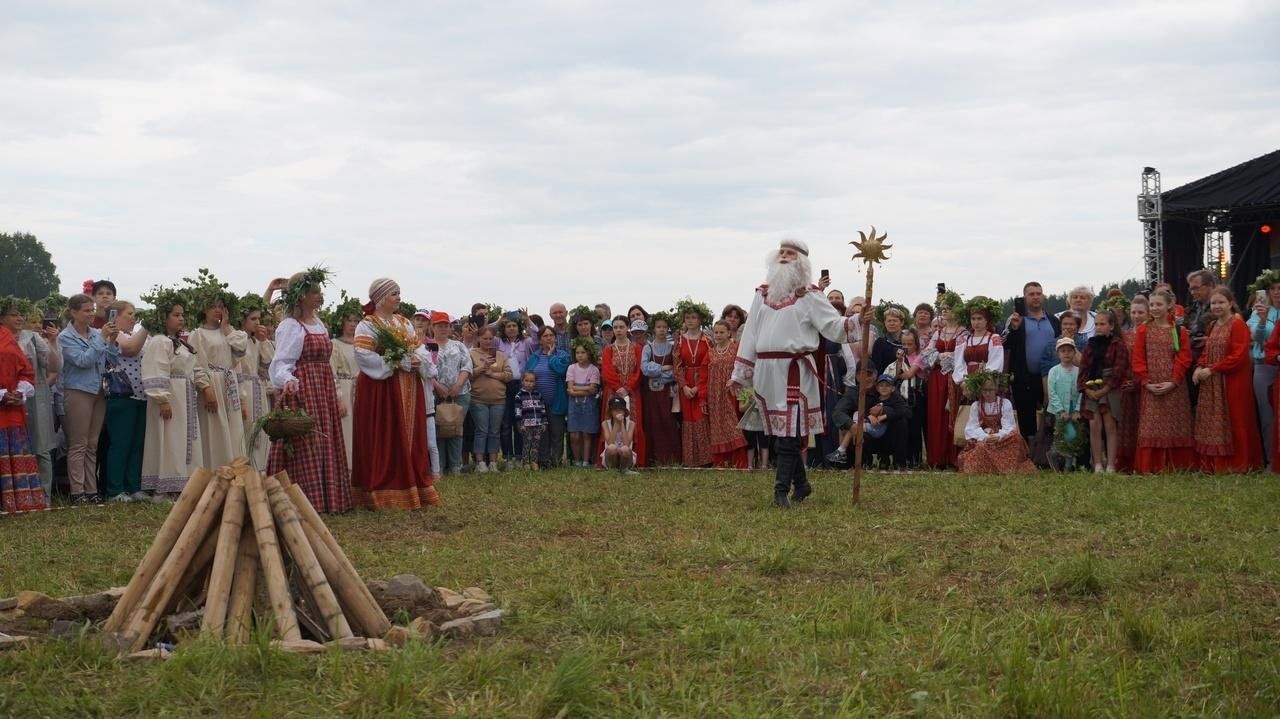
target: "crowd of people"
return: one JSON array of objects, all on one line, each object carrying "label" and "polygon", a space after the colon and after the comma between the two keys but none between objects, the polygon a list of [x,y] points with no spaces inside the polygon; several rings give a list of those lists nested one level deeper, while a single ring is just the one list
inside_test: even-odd
[{"label": "crowd of people", "polygon": [[[286,469],[320,511],[436,505],[441,501],[435,485],[443,476],[555,467],[606,468],[630,474],[647,467],[778,468],[781,486],[794,480],[797,501],[810,492],[803,467],[846,468],[854,461],[859,433],[865,465],[886,470],[953,469],[966,473],[1010,473],[1045,467],[1113,472],[1251,472],[1275,460],[1275,383],[1280,355],[1280,270],[1262,274],[1243,303],[1208,270],[1190,274],[1186,302],[1180,304],[1167,283],[1128,298],[1113,287],[1099,301],[1086,286],[1071,290],[1068,310],[1050,315],[1041,284],[1029,281],[1006,319],[1001,304],[983,295],[964,299],[940,283],[931,303],[870,305],[810,277],[804,244],[786,240],[776,255],[797,260],[794,291],[761,286],[751,312],[732,304],[717,314],[687,298],[665,312],[551,304],[546,319],[523,309],[507,312],[478,301],[460,318],[439,310],[405,312],[397,282],[379,277],[365,298],[324,306],[328,272],[318,267],[270,282],[263,294],[236,295],[205,273],[181,287],[157,287],[141,296],[148,309],[120,298],[110,280],[91,281],[55,315],[17,298],[0,298],[0,498],[3,512],[42,509],[52,499],[63,458],[69,503],[168,501],[198,467],[217,467],[245,455],[267,473]],[[315,428],[299,436],[272,441],[261,431],[269,419],[306,414]],[[801,338],[777,351],[761,351],[761,338],[783,332]],[[782,329],[783,309],[807,306]]]}]

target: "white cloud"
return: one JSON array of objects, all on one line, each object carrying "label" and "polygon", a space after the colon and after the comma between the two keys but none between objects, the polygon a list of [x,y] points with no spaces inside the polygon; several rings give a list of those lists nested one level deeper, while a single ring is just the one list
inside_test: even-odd
[{"label": "white cloud", "polygon": [[861,279],[846,242],[871,223],[890,233],[895,257],[878,272],[878,294],[907,302],[928,298],[938,280],[972,293],[1009,296],[1031,277],[1055,289],[1122,278],[1140,272],[1134,198],[1142,165],[1158,166],[1168,188],[1271,150],[1280,134],[1279,56],[1272,50],[1280,13],[1270,2],[1029,4],[1009,2],[854,4],[840,2],[663,4],[548,2],[513,5],[129,3],[19,6],[0,28],[0,91],[15,102],[0,118],[0,215],[7,227],[35,232],[52,251],[68,291],[86,277],[110,275],[128,296],[206,265],[244,291],[320,260],[337,269],[340,286],[362,295],[373,276],[397,275],[414,303],[458,311],[479,298],[544,312],[551,302],[665,305],[686,292],[715,306],[745,301],[761,277],[761,254],[784,234],[803,237],[847,294],[860,293]]}]

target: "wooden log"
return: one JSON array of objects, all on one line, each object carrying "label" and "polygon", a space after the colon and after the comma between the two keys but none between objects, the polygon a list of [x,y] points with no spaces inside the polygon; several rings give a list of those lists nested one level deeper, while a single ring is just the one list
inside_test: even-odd
[{"label": "wooden log", "polygon": [[257,590],[257,580],[259,571],[258,550],[251,521],[243,522],[242,533],[239,544],[224,630],[225,637],[230,644],[245,644],[249,639],[252,628],[252,613]]},{"label": "wooden log", "polygon": [[235,566],[238,558],[239,543],[244,527],[245,494],[242,480],[238,477],[233,479],[225,501],[209,582],[201,629],[222,636],[229,604]]},{"label": "wooden log", "polygon": [[276,478],[267,476],[263,481],[268,493],[273,515],[290,554],[299,572],[303,585],[314,601],[320,615],[319,619],[328,627],[330,638],[341,639],[353,636],[351,628],[343,614],[337,598],[333,591],[302,527],[296,509]]},{"label": "wooden log", "polygon": [[249,470],[242,475],[248,507],[251,515],[264,579],[270,600],[275,625],[279,638],[287,641],[302,639],[293,607],[282,557],[276,538],[276,528],[261,475],[255,470]]},{"label": "wooden log", "polygon": [[286,490],[313,546],[323,545],[329,552],[317,551],[317,557],[323,562],[322,566],[329,581],[346,608],[348,615],[361,628],[363,635],[371,637],[383,637],[392,625],[336,540],[299,486],[291,484]]},{"label": "wooden log", "polygon": [[138,651],[145,645],[148,638],[176,590],[183,574],[214,522],[218,518],[228,485],[227,479],[220,474],[208,481],[204,491],[169,553],[160,566],[124,628],[124,642],[131,651]]},{"label": "wooden log", "polygon": [[214,474],[203,468],[198,468],[191,476],[134,573],[120,599],[103,627],[104,635],[120,631],[134,610],[138,601],[150,584],[155,572],[173,547]]},{"label": "wooden log", "polygon": [[204,584],[208,574],[208,569],[215,556],[218,536],[216,520],[198,548],[179,581],[164,614],[193,610],[202,605]]}]

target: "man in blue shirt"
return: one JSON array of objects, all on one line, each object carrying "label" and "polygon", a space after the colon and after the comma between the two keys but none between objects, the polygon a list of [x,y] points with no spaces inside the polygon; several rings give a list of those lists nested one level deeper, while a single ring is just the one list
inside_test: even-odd
[{"label": "man in blue shirt", "polygon": [[1054,343],[1060,331],[1059,319],[1044,311],[1044,294],[1041,284],[1033,281],[1025,284],[1023,290],[1025,315],[1015,312],[1010,315],[1003,332],[1005,347],[1006,369],[1011,375],[1011,400],[1015,409],[1021,434],[1027,438],[1037,432],[1036,412],[1044,405],[1045,400],[1040,371],[1040,358],[1046,348]]}]

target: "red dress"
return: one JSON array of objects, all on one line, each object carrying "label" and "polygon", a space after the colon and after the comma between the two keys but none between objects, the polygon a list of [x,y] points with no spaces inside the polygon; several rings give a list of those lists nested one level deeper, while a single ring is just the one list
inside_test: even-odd
[{"label": "red dress", "polygon": [[713,467],[747,469],[746,441],[738,425],[737,400],[729,385],[738,349],[737,341],[731,341],[724,353],[712,347],[708,369],[708,399],[709,427]]},{"label": "red dress", "polygon": [[[1177,328],[1178,345],[1175,350],[1171,326],[1147,322],[1137,329],[1132,365],[1133,372],[1140,386],[1140,413],[1134,467],[1135,473],[1155,473],[1188,470],[1197,467],[1190,403],[1185,381],[1191,362],[1189,334],[1185,328]],[[1175,382],[1175,389],[1164,395],[1156,395],[1146,389],[1146,383]]]},{"label": "red dress", "polygon": [[[630,416],[634,423],[633,449],[636,466],[645,466],[647,456],[643,423],[643,398],[641,388],[645,381],[641,371],[642,345],[632,342],[627,350],[621,353],[615,351],[615,345],[611,343],[604,348],[601,358],[601,379],[602,385],[600,414],[602,422],[608,418],[608,402],[618,388],[625,388],[629,399]],[[597,466],[603,467],[604,432],[600,432],[598,443]]]},{"label": "red dress", "polygon": [[[40,481],[38,465],[27,433],[25,404],[13,405],[0,405],[0,512],[23,512],[47,508],[47,500]],[[8,328],[0,326],[0,388],[16,394],[20,380],[34,386],[36,379],[31,364]],[[18,550],[18,546],[10,546],[14,550]]]},{"label": "red dress", "polygon": [[353,506],[350,477],[345,451],[345,443],[339,411],[334,373],[330,361],[332,343],[326,332],[307,331],[304,324],[305,335],[300,355],[295,365],[294,375],[298,380],[298,404],[316,423],[316,431],[306,436],[271,443],[267,469],[269,475],[285,470],[291,481],[299,485],[316,510],[323,513],[349,512]]},{"label": "red dress", "polygon": [[[393,508],[416,509],[424,505],[438,505],[440,501],[431,476],[427,442],[426,402],[421,374],[397,370],[385,379],[374,379],[362,371],[357,380],[354,422],[352,481],[357,504],[374,509]],[[378,352],[375,342],[365,330],[365,323],[381,322],[371,315],[362,322],[354,342],[358,350]],[[409,324],[396,314],[392,321],[401,329]]]},{"label": "red dress", "polygon": [[[712,462],[707,407],[711,345],[706,337],[700,336],[695,340],[688,339],[682,333],[677,340],[677,354],[675,372],[680,393],[682,420],[682,443],[683,465],[691,467],[709,466]],[[686,395],[685,388],[693,388],[696,393],[692,399]]]},{"label": "red dress", "polygon": [[[954,440],[954,428],[960,400],[959,388],[952,380],[951,374],[942,372],[940,361],[934,363],[928,384],[928,394],[927,405],[930,410],[926,420],[927,461],[931,467],[942,468],[956,465],[958,448]],[[935,333],[934,348],[937,353],[954,353],[959,338],[963,337],[963,329],[957,327],[956,334],[949,339],[944,339],[942,328]]]},{"label": "red dress", "polygon": [[[645,377],[642,383],[643,402],[647,409],[640,423],[645,435],[649,467],[678,465],[681,461],[680,442],[680,433],[677,420],[678,414],[672,411],[672,391],[676,386]],[[663,366],[674,366],[672,344],[667,343],[661,352],[650,342],[649,347],[651,362],[659,368]]]},{"label": "red dress", "polygon": [[1252,365],[1250,353],[1252,339],[1246,323],[1236,314],[1227,323],[1210,322],[1204,348],[1199,359],[1199,366],[1211,368],[1215,373],[1201,382],[1196,412],[1195,437],[1202,470],[1211,473],[1246,473],[1263,466],[1262,446],[1256,428],[1256,402],[1253,390]]}]

